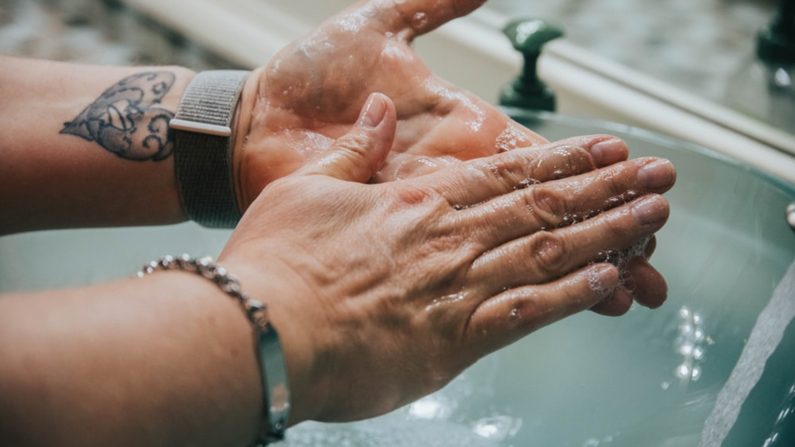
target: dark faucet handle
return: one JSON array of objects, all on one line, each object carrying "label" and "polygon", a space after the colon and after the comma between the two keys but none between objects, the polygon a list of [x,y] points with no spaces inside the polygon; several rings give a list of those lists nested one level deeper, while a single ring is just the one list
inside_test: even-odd
[{"label": "dark faucet handle", "polygon": [[773,18],[769,26],[759,32],[757,36],[757,55],[763,62],[773,65],[790,65],[795,64],[795,0],[780,0],[779,7]]},{"label": "dark faucet handle", "polygon": [[564,33],[562,29],[540,19],[518,19],[510,22],[503,31],[510,41],[515,49],[525,55],[531,56],[540,54],[543,47],[549,41],[562,37]]},{"label": "dark faucet handle", "polygon": [[510,84],[503,89],[500,96],[500,105],[538,110],[555,111],[555,100],[554,93],[538,78],[536,68],[538,60],[545,44],[564,35],[563,29],[539,19],[519,19],[511,22],[503,29],[504,34],[508,37],[515,49],[522,53],[524,60],[524,66],[521,74]]}]

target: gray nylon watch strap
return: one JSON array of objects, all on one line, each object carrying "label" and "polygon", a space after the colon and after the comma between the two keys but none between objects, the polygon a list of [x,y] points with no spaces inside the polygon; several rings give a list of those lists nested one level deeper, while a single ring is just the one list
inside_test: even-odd
[{"label": "gray nylon watch strap", "polygon": [[231,125],[243,85],[249,73],[245,71],[230,70],[202,71],[196,75],[186,89],[174,119],[169,123],[175,139],[175,168],[183,209],[189,218],[204,226],[216,228],[233,228],[241,216],[232,179],[231,152]]}]

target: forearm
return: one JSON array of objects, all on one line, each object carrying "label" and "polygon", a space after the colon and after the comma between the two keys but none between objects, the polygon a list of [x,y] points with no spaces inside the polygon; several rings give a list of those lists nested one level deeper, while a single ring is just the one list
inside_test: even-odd
[{"label": "forearm", "polygon": [[159,224],[180,222],[185,219],[179,201],[173,166],[173,143],[167,121],[173,116],[185,88],[194,75],[192,71],[178,67],[101,67],[1,57],[0,64],[0,201],[4,206],[0,217],[0,234],[48,228]]},{"label": "forearm", "polygon": [[250,324],[237,303],[208,281],[196,275],[184,273],[159,273],[143,279],[133,279],[82,289],[0,297],[0,445],[156,446],[163,445],[248,445],[257,433],[261,411],[261,388]]}]

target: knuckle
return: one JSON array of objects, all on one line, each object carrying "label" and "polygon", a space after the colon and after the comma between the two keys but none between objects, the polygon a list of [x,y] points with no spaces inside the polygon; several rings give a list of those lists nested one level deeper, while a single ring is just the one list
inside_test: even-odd
[{"label": "knuckle", "polygon": [[420,187],[412,185],[405,185],[405,187],[397,187],[395,190],[395,199],[398,207],[411,206],[423,203],[432,195],[432,191],[428,188]]},{"label": "knuckle", "polygon": [[393,205],[396,211],[399,211],[414,207],[418,207],[422,208],[424,212],[416,216],[422,216],[426,215],[431,219],[436,219],[450,211],[453,207],[443,195],[432,185],[406,185],[396,186],[393,191]]},{"label": "knuckle", "polygon": [[616,197],[622,197],[627,190],[628,185],[626,180],[628,173],[625,164],[620,164],[602,171],[600,173],[596,180],[598,182],[604,184],[611,198]]},{"label": "knuckle", "polygon": [[533,210],[534,214],[543,228],[553,228],[558,226],[562,221],[568,210],[566,201],[561,192],[546,186],[537,186],[528,190],[527,206]]},{"label": "knuckle", "polygon": [[543,312],[537,292],[526,291],[522,297],[516,300],[512,306],[509,316],[512,322],[519,326],[526,328],[534,325],[538,318]]},{"label": "knuckle", "polygon": [[596,166],[589,151],[579,146],[573,146],[569,148],[569,155],[567,158],[568,166],[572,174],[578,174],[592,169]]},{"label": "knuckle", "polygon": [[621,212],[611,216],[605,220],[604,225],[606,231],[611,238],[619,240],[634,236],[639,232],[639,226],[629,214]]},{"label": "knuckle", "polygon": [[504,165],[499,164],[494,160],[485,160],[477,163],[477,166],[484,175],[485,180],[490,183],[498,185],[503,188],[509,186],[509,185],[504,176],[505,172]]},{"label": "knuckle", "polygon": [[369,140],[368,136],[360,132],[356,132],[344,136],[339,139],[335,145],[336,149],[352,157],[361,157],[365,156],[369,147]]},{"label": "knuckle", "polygon": [[594,165],[590,153],[582,147],[570,145],[555,148],[553,152],[554,156],[553,168],[549,174],[549,178],[558,179],[584,172],[593,168]]},{"label": "knuckle", "polygon": [[522,155],[519,151],[512,151],[489,159],[474,161],[474,166],[483,173],[487,181],[496,184],[505,190],[516,189],[520,186],[521,182],[527,180],[528,174],[525,170],[525,166],[528,166],[527,157]]},{"label": "knuckle", "polygon": [[546,276],[557,277],[561,272],[565,271],[565,267],[567,262],[566,253],[567,253],[565,239],[557,234],[547,231],[541,231],[532,236],[529,246],[529,258],[535,263],[535,268],[539,272]]}]

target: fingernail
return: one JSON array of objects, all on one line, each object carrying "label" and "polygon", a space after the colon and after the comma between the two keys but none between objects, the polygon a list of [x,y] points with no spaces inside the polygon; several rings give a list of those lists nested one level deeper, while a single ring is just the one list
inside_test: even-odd
[{"label": "fingernail", "polygon": [[616,138],[612,138],[598,143],[592,146],[590,151],[595,163],[600,166],[605,166],[616,163],[625,159],[627,155],[626,146],[622,140]]},{"label": "fingernail", "polygon": [[381,94],[373,93],[369,97],[364,107],[359,119],[360,124],[364,127],[375,128],[383,121],[386,114],[387,106],[386,102]]},{"label": "fingernail", "polygon": [[647,189],[654,190],[664,188],[672,185],[675,179],[675,171],[671,162],[664,159],[660,159],[647,164],[640,169],[637,174],[637,178],[640,184]]},{"label": "fingernail", "polygon": [[667,200],[662,197],[662,196],[654,195],[640,199],[632,204],[631,212],[637,221],[642,225],[647,225],[656,224],[666,219],[668,215],[668,211]]}]

